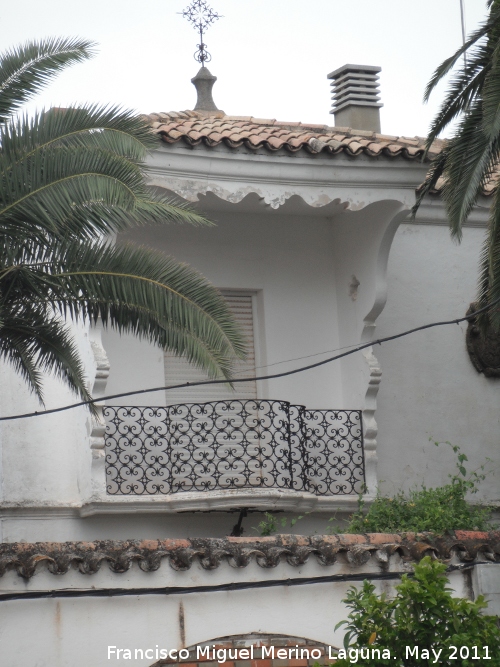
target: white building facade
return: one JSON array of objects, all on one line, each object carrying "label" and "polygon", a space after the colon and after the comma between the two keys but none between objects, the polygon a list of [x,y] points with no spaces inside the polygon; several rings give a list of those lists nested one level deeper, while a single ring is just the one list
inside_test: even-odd
[{"label": "white building facade", "polygon": [[[456,463],[450,448],[433,441],[447,441],[460,446],[473,470],[489,459],[499,462],[500,379],[477,372],[465,347],[467,322],[430,329],[375,346],[369,343],[428,323],[462,318],[474,300],[480,250],[488,218],[488,192],[471,215],[460,247],[450,241],[444,209],[437,193],[424,203],[414,221],[408,215],[426,172],[422,139],[389,136],[373,131],[227,116],[222,112],[201,110],[149,116],[160,143],[148,162],[151,186],[186,200],[216,223],[213,227],[163,226],[136,229],[117,240],[149,245],[194,266],[225,294],[249,341],[249,358],[235,370],[244,381],[233,390],[221,385],[157,391],[101,401],[102,421],[93,422],[84,408],[0,423],[0,533],[3,601],[0,639],[9,656],[9,665],[106,665],[106,645],[187,646],[221,637],[266,633],[340,644],[332,629],[346,611],[339,605],[316,605],[324,584],[217,592],[173,593],[166,598],[143,590],[223,585],[281,579],[403,571],[419,555],[396,536],[347,540],[326,536],[315,547],[310,538],[248,540],[266,510],[284,518],[305,514],[290,532],[323,535],[332,516],[340,520],[355,508],[362,490],[368,503],[379,490],[388,495],[412,486],[445,484]],[[75,326],[95,398],[204,379],[197,370],[132,336]],[[499,536],[461,536],[434,552],[457,566],[455,589],[465,595],[488,589],[493,597],[500,593],[487,566],[463,575],[457,553],[469,550],[472,559],[499,561]],[[38,409],[17,376],[5,366],[2,370],[2,417]],[[21,594],[60,590],[141,589],[123,596],[21,599]],[[47,408],[59,407],[75,400],[53,379],[47,378]],[[500,506],[498,476],[489,475],[477,497],[480,502]],[[366,343],[364,350],[302,372],[256,381],[252,377],[282,374],[329,358]],[[14,627],[22,614],[30,638],[21,653],[16,652]],[[328,583],[329,600],[341,601],[349,584],[338,580]],[[23,552],[31,563],[29,576],[23,568]],[[152,665],[156,661],[145,658],[129,664]]]}]

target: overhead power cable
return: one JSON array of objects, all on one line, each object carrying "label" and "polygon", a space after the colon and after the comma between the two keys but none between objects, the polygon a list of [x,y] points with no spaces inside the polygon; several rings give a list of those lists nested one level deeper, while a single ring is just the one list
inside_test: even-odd
[{"label": "overhead power cable", "polygon": [[[284,372],[259,376],[231,379],[230,384],[252,381],[260,381],[281,378],[304,372],[322,366],[373,346],[404,337],[413,333],[436,327],[457,324],[470,320],[500,303],[500,297],[486,306],[470,314],[460,318],[435,322],[424,325],[396,334],[365,343],[345,352],[318,362]],[[10,421],[41,416],[61,412],[104,401],[131,396],[183,388],[220,384],[228,384],[228,379],[219,379],[184,383],[118,393],[100,397],[86,401],[82,401],[57,408],[3,417],[0,417],[0,421]]]},{"label": "overhead power cable", "polygon": [[[336,574],[317,577],[308,577],[255,581],[251,582],[234,582],[212,585],[204,585],[176,587],[118,588],[88,589],[72,589],[34,590],[29,591],[4,593],[0,594],[0,602],[4,601],[55,598],[102,597],[156,595],[183,595],[193,593],[208,593],[279,587],[290,587],[314,584],[345,582],[360,582],[366,580],[394,580],[399,579],[405,574],[410,578],[414,576],[414,572],[372,572],[368,573]],[[491,561],[477,561],[476,562],[447,566],[447,572],[472,570],[475,566],[497,564]]]},{"label": "overhead power cable", "polygon": [[[311,358],[345,350],[352,348],[356,346],[356,344],[351,344],[340,347],[310,354],[283,360],[276,362],[259,366],[254,366],[250,368],[253,371],[259,370],[263,368],[268,368],[293,362]],[[248,368],[244,370],[236,371],[233,375],[241,375],[248,372]]]}]

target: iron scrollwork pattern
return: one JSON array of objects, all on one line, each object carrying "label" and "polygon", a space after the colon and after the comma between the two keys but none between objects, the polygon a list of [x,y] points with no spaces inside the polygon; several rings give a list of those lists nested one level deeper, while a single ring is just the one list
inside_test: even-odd
[{"label": "iron scrollwork pattern", "polygon": [[209,6],[206,0],[193,0],[180,14],[189,21],[199,34],[201,43],[197,45],[197,50],[194,54],[194,57],[203,67],[206,62],[211,62],[211,56],[207,49],[207,45],[203,42],[204,34],[215,21],[222,17]]},{"label": "iron scrollwork pattern", "polygon": [[106,429],[106,459],[107,493],[114,495],[146,495],[223,489],[276,488],[311,492],[317,495],[334,495],[360,493],[364,483],[364,461],[360,411],[328,410],[309,410],[285,401],[255,400],[231,400],[200,404],[185,404],[166,407],[105,407]]},{"label": "iron scrollwork pattern", "polygon": [[305,410],[304,419],[307,431],[304,444],[307,461],[307,468],[304,472],[307,483],[307,489],[317,495],[333,495],[359,493],[364,489],[364,455],[362,441],[361,411]]}]

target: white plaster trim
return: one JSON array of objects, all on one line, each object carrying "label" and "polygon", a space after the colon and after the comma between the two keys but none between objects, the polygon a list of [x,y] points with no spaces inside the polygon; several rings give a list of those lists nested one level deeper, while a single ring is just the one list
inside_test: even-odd
[{"label": "white plaster trim", "polygon": [[188,201],[197,202],[198,196],[211,192],[221,199],[233,203],[241,202],[248,194],[255,193],[271,208],[278,209],[293,195],[299,195],[311,207],[323,207],[337,200],[352,210],[358,210],[380,199],[396,199],[408,206],[414,205],[415,190],[425,177],[427,166],[418,161],[360,156],[353,158],[343,155],[333,158],[321,155],[307,156],[280,154],[252,154],[238,149],[231,150],[221,146],[208,150],[204,148],[189,148],[178,145],[160,146],[148,160],[148,169],[151,185],[170,190]]},{"label": "white plaster trim", "polygon": [[[365,463],[365,478],[367,494],[372,498],[376,495],[378,486],[377,467],[378,460],[377,453],[377,447],[378,425],[375,417],[377,408],[377,398],[382,378],[382,370],[379,362],[373,351],[373,346],[362,351],[369,369],[369,375],[363,410],[363,426],[364,430],[363,439]],[[386,305],[388,291],[387,274],[389,255],[394,237],[399,226],[405,219],[408,213],[404,206],[394,208],[391,213],[392,218],[387,226],[378,250],[375,279],[376,288],[374,301],[370,310],[364,319],[364,326],[361,338],[362,343],[375,339],[376,320]]]},{"label": "white plaster trim", "polygon": [[[91,475],[91,490],[92,496],[105,494],[106,490],[105,459],[105,434],[106,426],[103,414],[104,401],[100,400],[94,404],[97,411],[97,417],[92,417],[92,426],[90,444],[92,452]],[[93,398],[100,398],[105,396],[110,369],[110,363],[102,343],[102,327],[99,322],[96,326],[90,328],[89,338],[96,365],[95,377],[92,392]]]},{"label": "white plaster trim", "polygon": [[[436,195],[426,198],[419,208],[416,218],[412,220],[409,213],[403,224],[424,225],[449,226],[449,221],[447,217],[446,210],[443,201]],[[491,199],[485,197],[481,197],[478,204],[473,210],[463,227],[486,228],[488,224]]]},{"label": "white plaster trim", "polygon": [[[81,505],[5,505],[0,511],[0,518],[49,519],[75,518],[109,514],[171,514],[183,512],[229,511],[244,507],[265,511],[282,510],[332,513],[336,511],[351,512],[358,508],[358,495],[332,496],[316,496],[310,493],[273,489],[242,489],[240,490],[223,490],[204,492],[190,492],[167,495],[141,496],[110,496],[100,499],[92,500]],[[368,503],[372,500],[369,496],[364,498]]]},{"label": "white plaster trim", "polygon": [[43,505],[32,506],[6,505],[0,509],[0,519],[39,520],[54,520],[79,518],[81,506],[65,506]]},{"label": "white plaster trim", "polygon": [[317,512],[354,511],[359,503],[357,495],[341,496],[315,496],[314,494],[272,489],[266,490],[254,489],[236,490],[184,493],[161,496],[120,496],[87,503],[82,506],[79,513],[81,517],[85,517],[100,514],[170,513],[204,511],[224,511],[242,508],[242,507],[270,511],[276,510]]}]

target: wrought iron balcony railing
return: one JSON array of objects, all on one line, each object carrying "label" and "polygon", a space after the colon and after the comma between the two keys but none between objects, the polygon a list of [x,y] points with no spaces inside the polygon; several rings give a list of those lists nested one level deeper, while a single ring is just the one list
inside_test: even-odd
[{"label": "wrought iron balcony railing", "polygon": [[364,486],[364,461],[361,412],[356,410],[311,410],[279,400],[229,400],[200,404],[188,404],[165,407],[105,407],[106,431],[106,462],[107,490],[109,494],[132,495],[167,494],[196,491],[201,492],[225,489],[274,488],[310,492],[320,496],[359,494]]}]

